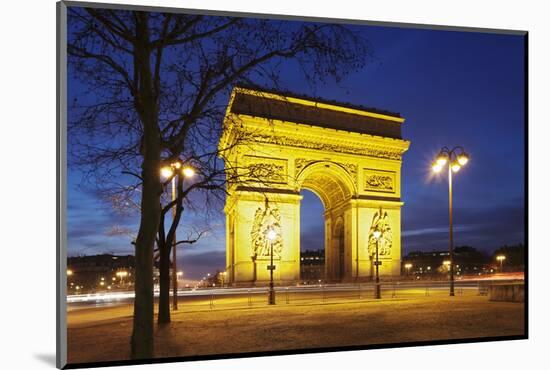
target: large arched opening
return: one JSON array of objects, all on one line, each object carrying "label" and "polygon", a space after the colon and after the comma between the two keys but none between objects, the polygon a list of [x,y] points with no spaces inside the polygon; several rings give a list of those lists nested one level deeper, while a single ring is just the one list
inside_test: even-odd
[{"label": "large arched opening", "polygon": [[324,230],[325,226],[324,215],[324,206],[320,198],[313,192],[303,188],[300,192],[302,199],[300,205],[300,282],[304,284],[312,284],[325,280],[325,243]]},{"label": "large arched opening", "polygon": [[[346,243],[346,233],[349,240],[349,231],[345,227],[345,212],[350,200],[356,192],[348,171],[339,164],[328,161],[312,161],[307,164],[298,175],[297,182],[302,193],[308,191],[316,195],[322,204],[322,226],[316,225],[301,232],[300,246],[301,256],[300,260],[301,264],[301,280],[308,282],[319,280],[331,282],[340,282],[351,276],[351,253],[350,242]],[[311,196],[307,196],[301,203],[300,216],[302,225],[310,224],[312,219],[318,218],[320,207],[311,206]],[[317,242],[321,239],[311,233],[315,230],[324,236],[322,244]],[[314,251],[312,247],[316,244],[321,244]],[[305,236],[313,240],[313,245],[311,240],[304,240]],[[309,249],[309,254],[305,251]]]}]

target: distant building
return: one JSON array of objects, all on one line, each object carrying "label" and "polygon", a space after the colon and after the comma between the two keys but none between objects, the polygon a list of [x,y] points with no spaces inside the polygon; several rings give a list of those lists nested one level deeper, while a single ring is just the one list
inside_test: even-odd
[{"label": "distant building", "polygon": [[120,289],[125,289],[133,285],[134,279],[135,257],[131,255],[119,256],[108,254],[71,257],[67,258],[67,282],[69,294],[98,291]]},{"label": "distant building", "polygon": [[[402,258],[402,276],[414,278],[434,278],[443,277],[449,273],[450,265],[449,250],[440,251],[421,252],[419,251],[411,252]],[[454,262],[455,266],[454,271],[456,276],[465,275],[482,275],[488,273],[493,273],[494,269],[488,256],[472,247],[465,246],[454,248]]]},{"label": "distant building", "polygon": [[[491,259],[496,269],[501,270],[502,268],[504,272],[509,272],[524,271],[525,267],[525,246],[522,244],[511,246],[505,245],[496,250],[493,254]],[[496,258],[500,256],[504,257],[503,264],[501,265],[498,259]]]},{"label": "distant building", "polygon": [[302,281],[311,283],[320,281],[325,279],[325,253],[324,249],[310,251],[310,249],[300,253],[300,276]]}]

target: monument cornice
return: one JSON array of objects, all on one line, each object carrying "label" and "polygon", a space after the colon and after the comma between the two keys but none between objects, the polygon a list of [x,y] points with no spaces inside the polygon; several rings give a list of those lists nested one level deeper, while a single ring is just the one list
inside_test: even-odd
[{"label": "monument cornice", "polygon": [[237,124],[230,120],[228,133],[220,141],[220,149],[234,144],[235,138],[238,134],[242,143],[258,143],[306,149],[326,150],[340,153],[389,159],[400,160],[402,155],[410,147],[410,141],[373,135],[307,125],[285,121],[274,120],[257,117],[239,115]]}]

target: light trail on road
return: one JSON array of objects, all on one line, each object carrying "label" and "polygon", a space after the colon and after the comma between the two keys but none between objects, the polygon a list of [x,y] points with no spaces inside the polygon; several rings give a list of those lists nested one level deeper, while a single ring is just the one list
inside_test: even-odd
[{"label": "light trail on road", "polygon": [[[101,307],[125,304],[131,303],[135,296],[133,291],[128,291],[124,292],[107,292],[73,295],[67,296],[67,301],[69,310],[84,308]],[[374,290],[375,283],[371,282],[358,284],[354,283],[281,286],[274,288],[278,294],[301,293],[367,292]],[[254,295],[267,294],[268,287],[229,287],[227,288],[202,288],[182,289],[178,291],[178,297],[210,297]],[[381,282],[381,290],[392,291],[396,290],[415,289],[443,290],[448,289],[449,283],[446,281],[399,281],[397,282]],[[493,283],[502,283],[504,280],[498,279],[491,280],[483,279],[470,279],[466,280],[461,280],[456,282],[456,287],[466,289],[478,289],[480,284],[487,285]],[[160,294],[157,289],[154,294],[156,300]],[[523,280],[505,280],[510,282],[515,282]]]}]

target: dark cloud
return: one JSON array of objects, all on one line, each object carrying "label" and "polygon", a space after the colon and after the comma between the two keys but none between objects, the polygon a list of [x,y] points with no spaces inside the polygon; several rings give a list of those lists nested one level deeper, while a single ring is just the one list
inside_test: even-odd
[{"label": "dark cloud", "polygon": [[[461,245],[466,244],[488,252],[499,247],[504,244],[511,244],[523,242],[525,230],[524,208],[523,204],[518,204],[491,208],[472,209],[460,208],[454,209],[453,218],[455,223],[454,232],[455,245]],[[402,224],[403,230],[403,248],[405,253],[414,250],[421,250],[444,249],[448,248],[448,210],[443,207],[424,207],[422,214],[415,214],[413,209],[408,210],[404,207]]]}]

